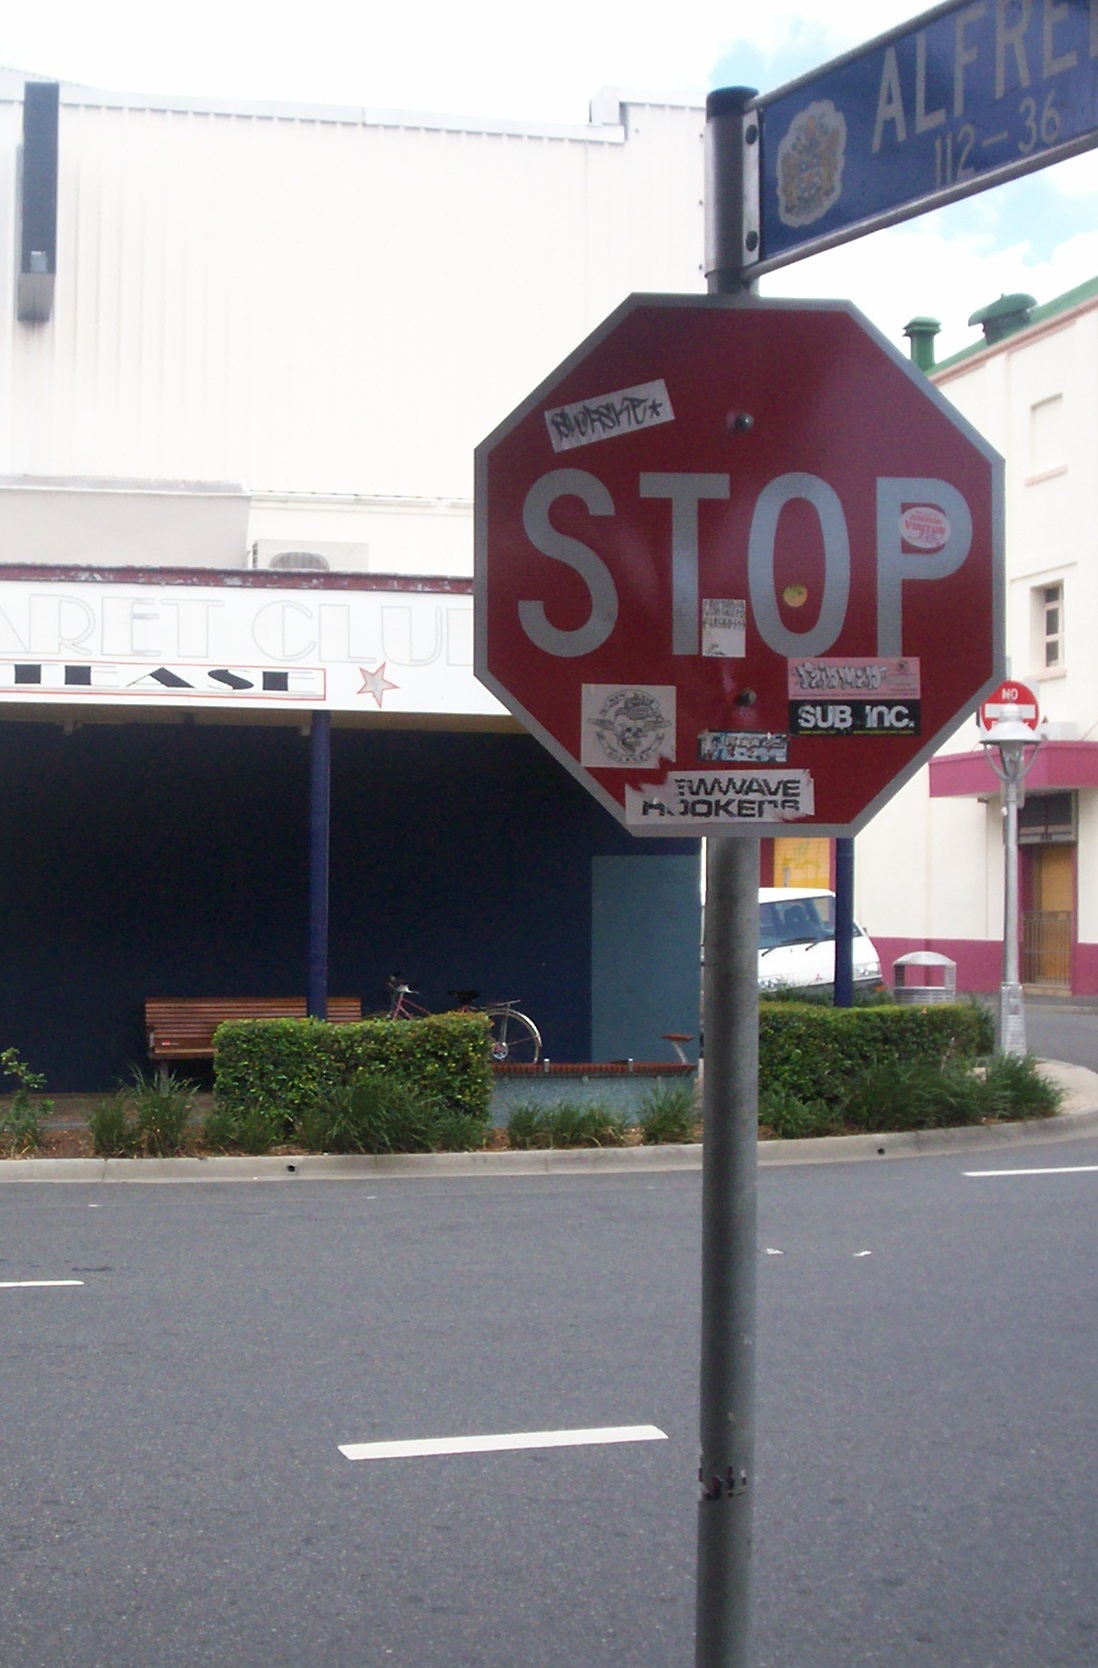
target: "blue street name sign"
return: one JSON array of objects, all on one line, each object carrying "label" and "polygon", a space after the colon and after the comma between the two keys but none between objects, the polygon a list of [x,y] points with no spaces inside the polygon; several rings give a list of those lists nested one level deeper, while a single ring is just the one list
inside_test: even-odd
[{"label": "blue street name sign", "polygon": [[755,102],[760,131],[759,260],[752,270],[761,272],[1098,145],[1098,0],[967,0],[938,7]]}]

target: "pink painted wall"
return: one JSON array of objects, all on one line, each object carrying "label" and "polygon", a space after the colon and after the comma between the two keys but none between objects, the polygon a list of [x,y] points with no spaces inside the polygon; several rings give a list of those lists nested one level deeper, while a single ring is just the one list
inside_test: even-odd
[{"label": "pink painted wall", "polygon": [[[873,940],[880,954],[884,977],[890,988],[894,983],[894,962],[912,951],[932,950],[949,957],[957,963],[956,986],[958,993],[990,992],[999,989],[1003,973],[1001,941],[897,938],[887,938],[874,934]],[[1072,995],[1098,994],[1098,943],[1077,943],[1072,950]],[[924,980],[919,976],[912,976],[911,982],[936,982],[933,968]]]},{"label": "pink painted wall", "polygon": [[[880,953],[884,977],[890,988],[894,983],[894,963],[902,956],[915,951],[931,950],[947,956],[957,963],[956,986],[958,994],[996,991],[1002,982],[1002,941],[898,938],[884,938],[874,933],[873,941]],[[931,969],[925,981],[910,975],[910,982],[938,982],[935,970]],[[1098,974],[1098,959],[1094,968]]]}]

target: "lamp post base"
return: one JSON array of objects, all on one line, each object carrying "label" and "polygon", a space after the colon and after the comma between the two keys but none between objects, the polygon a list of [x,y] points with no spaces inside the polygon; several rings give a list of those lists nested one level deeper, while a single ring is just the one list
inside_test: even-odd
[{"label": "lamp post base", "polygon": [[1020,984],[1003,982],[1000,988],[998,1039],[999,1051],[1004,1054],[1022,1056],[1027,1052],[1024,1009],[1023,988]]}]

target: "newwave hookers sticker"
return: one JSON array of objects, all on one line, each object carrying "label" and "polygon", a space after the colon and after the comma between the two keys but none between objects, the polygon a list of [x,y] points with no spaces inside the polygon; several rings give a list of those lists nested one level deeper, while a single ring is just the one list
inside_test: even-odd
[{"label": "newwave hookers sticker", "polygon": [[788,755],[788,736],[781,733],[733,731],[705,731],[698,736],[698,755],[700,760],[713,762],[772,763],[785,763]]},{"label": "newwave hookers sticker", "polygon": [[580,764],[591,767],[614,768],[655,767],[660,759],[674,760],[675,754],[676,691],[674,686],[608,685],[582,685]]},{"label": "newwave hookers sticker", "polygon": [[554,451],[561,452],[627,433],[674,421],[674,414],[664,379],[649,382],[547,410],[545,417]]},{"label": "newwave hookers sticker", "polygon": [[790,700],[806,695],[825,694],[897,696],[916,699],[920,694],[920,662],[918,658],[860,657],[790,659],[787,663],[787,692]]},{"label": "newwave hookers sticker", "polygon": [[801,770],[761,769],[740,771],[716,770],[672,772],[662,782],[626,788],[626,820],[629,825],[673,821],[701,828],[706,824],[777,823],[796,821],[814,814],[814,788],[811,773]]}]

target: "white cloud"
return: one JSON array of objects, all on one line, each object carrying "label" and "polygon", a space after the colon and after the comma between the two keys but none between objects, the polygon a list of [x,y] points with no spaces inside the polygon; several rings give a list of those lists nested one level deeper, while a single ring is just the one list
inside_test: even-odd
[{"label": "white cloud", "polygon": [[1098,197],[1098,150],[1091,150],[1052,166],[1048,171],[1050,184],[1055,191],[1067,198]]},{"label": "white cloud", "polygon": [[891,341],[905,346],[904,327],[916,315],[937,318],[943,327],[936,343],[937,358],[944,358],[980,340],[978,328],[967,325],[970,316],[1005,293],[1028,292],[1041,304],[1098,275],[1098,230],[1082,232],[1060,244],[1049,259],[1037,259],[1027,238],[997,248],[982,233],[947,233],[928,220],[863,238],[767,276],[759,284],[761,295],[852,299]]}]

